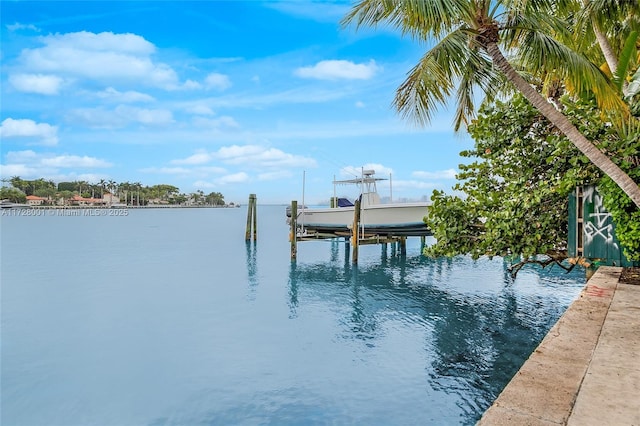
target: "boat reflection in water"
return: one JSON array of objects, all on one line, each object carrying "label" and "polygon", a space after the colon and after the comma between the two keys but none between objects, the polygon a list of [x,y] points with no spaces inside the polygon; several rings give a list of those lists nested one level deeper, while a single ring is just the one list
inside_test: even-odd
[{"label": "boat reflection in water", "polygon": [[[428,259],[422,256],[409,257],[389,255],[383,250],[382,255],[367,264],[351,264],[348,249],[341,253],[341,243],[332,242],[330,261],[314,263],[292,263],[289,278],[289,304],[292,317],[321,304],[330,307],[341,329],[336,339],[355,342],[357,357],[367,363],[380,362],[380,374],[397,376],[396,391],[408,399],[410,392],[422,392],[422,403],[429,405],[435,423],[473,424],[479,419],[573,299],[584,281],[578,276],[567,276],[564,272],[535,269],[522,271],[516,279],[512,279],[505,263],[498,259],[474,261],[466,257],[451,259]],[[408,385],[416,388],[412,390],[402,388]]]}]

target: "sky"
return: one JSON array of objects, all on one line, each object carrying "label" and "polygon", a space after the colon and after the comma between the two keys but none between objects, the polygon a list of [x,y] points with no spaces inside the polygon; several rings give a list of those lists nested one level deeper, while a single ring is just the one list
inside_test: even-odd
[{"label": "sky", "polygon": [[[375,29],[340,26],[340,19],[350,10],[349,2],[273,1],[0,1],[1,42],[0,167],[1,178],[47,179],[55,182],[81,180],[96,183],[103,179],[147,185],[172,184],[184,192],[221,192],[227,202],[243,203],[254,193],[259,203],[281,204],[304,200],[306,204],[326,203],[334,193],[332,180],[352,178],[365,168],[390,181],[379,184],[380,194],[396,201],[428,199],[435,188],[451,194],[459,164],[466,161],[458,154],[474,145],[468,134],[453,132],[452,109],[442,108],[426,128],[401,117],[392,105],[395,92],[427,47],[384,25]],[[347,188],[339,187],[337,195],[352,195]]]}]

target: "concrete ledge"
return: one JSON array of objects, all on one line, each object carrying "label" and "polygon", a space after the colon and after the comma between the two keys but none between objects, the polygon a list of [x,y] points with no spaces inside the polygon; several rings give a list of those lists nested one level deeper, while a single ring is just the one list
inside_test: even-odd
[{"label": "concrete ledge", "polygon": [[[573,302],[480,420],[479,425],[544,425],[565,424],[586,425],[619,424],[640,425],[640,409],[638,405],[640,390],[640,366],[637,362],[640,356],[640,286],[620,285],[631,289],[618,288],[618,281],[623,268],[609,267],[600,267],[587,284],[577,300]],[[604,401],[601,390],[606,386],[603,381],[612,387],[611,392],[618,395],[611,400]],[[622,348],[636,354],[630,357]],[[615,400],[621,398],[627,403],[622,404]],[[635,372],[627,375],[629,367]],[[615,358],[620,364],[611,363]],[[619,378],[627,373],[625,380]],[[628,322],[634,315],[635,321]],[[635,367],[627,365],[635,362]]]}]

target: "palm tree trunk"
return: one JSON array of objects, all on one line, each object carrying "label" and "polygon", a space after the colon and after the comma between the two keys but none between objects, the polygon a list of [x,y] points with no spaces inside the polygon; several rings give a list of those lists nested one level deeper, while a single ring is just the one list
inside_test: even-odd
[{"label": "palm tree trunk", "polygon": [[488,42],[486,48],[496,67],[504,73],[509,81],[513,83],[534,106],[574,144],[579,151],[583,154],[597,167],[614,181],[630,198],[639,209],[640,207],[640,186],[636,183],[606,155],[587,139],[580,132],[567,118],[548,102],[527,82],[519,75],[506,59],[495,42]]},{"label": "palm tree trunk", "polygon": [[601,50],[604,56],[608,66],[612,74],[616,72],[618,65],[617,58],[606,36],[603,32],[594,21],[592,26],[597,40]]}]

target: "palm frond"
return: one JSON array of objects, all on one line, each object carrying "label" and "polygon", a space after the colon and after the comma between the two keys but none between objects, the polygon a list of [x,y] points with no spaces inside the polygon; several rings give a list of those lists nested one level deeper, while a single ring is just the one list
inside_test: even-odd
[{"label": "palm frond", "polygon": [[640,2],[637,0],[588,0],[577,13],[578,17],[585,21],[594,21],[600,26],[605,26],[613,22],[619,21],[621,17],[628,16],[640,16]]},{"label": "palm frond", "polygon": [[363,26],[375,27],[381,23],[385,23],[400,30],[405,34],[424,40],[429,37],[440,37],[451,28],[458,26],[462,22],[469,22],[472,17],[469,1],[461,0],[362,0],[354,6],[341,21],[341,26],[355,25],[357,29]]},{"label": "palm frond", "polygon": [[554,75],[567,82],[568,87],[572,88],[573,92],[578,95],[592,94],[596,96],[599,105],[605,109],[619,109],[625,107],[616,89],[600,68],[594,64],[585,56],[558,41],[548,34],[531,29],[522,39],[517,52],[521,62],[530,69],[537,70],[542,73]]},{"label": "palm frond", "polygon": [[460,69],[464,62],[464,58],[469,56],[470,52],[467,35],[460,30],[452,33],[443,39],[425,54],[418,63],[408,74],[406,79],[398,89],[394,100],[394,104],[398,111],[403,117],[415,122],[420,125],[425,125],[429,123],[437,107],[446,103],[453,92],[456,82],[464,72]]},{"label": "palm frond", "polygon": [[629,67],[637,54],[636,42],[638,39],[638,31],[633,31],[626,40],[624,47],[620,55],[617,68],[614,73],[613,78],[614,83],[621,91],[624,84]]},{"label": "palm frond", "polygon": [[638,69],[632,78],[627,88],[627,90],[626,97],[631,98],[636,95],[640,93],[640,69]]},{"label": "palm frond", "polygon": [[475,116],[477,91],[480,91],[486,97],[494,98],[498,90],[505,86],[501,83],[503,78],[491,64],[490,58],[479,49],[476,49],[468,30],[457,30],[444,38],[423,56],[417,66],[412,69],[407,78],[397,91],[394,104],[401,115],[420,125],[429,124],[437,107],[446,104],[455,91],[456,95],[456,112],[454,118],[454,125],[456,132]]},{"label": "palm frond", "polygon": [[492,101],[500,91],[505,88],[504,84],[505,80],[503,75],[492,66],[491,59],[478,50],[470,50],[466,62],[465,67],[461,69],[462,72],[458,83],[456,109],[454,117],[454,130],[457,131],[463,126],[468,126],[476,113],[476,91],[479,89],[481,91],[485,101]]}]

